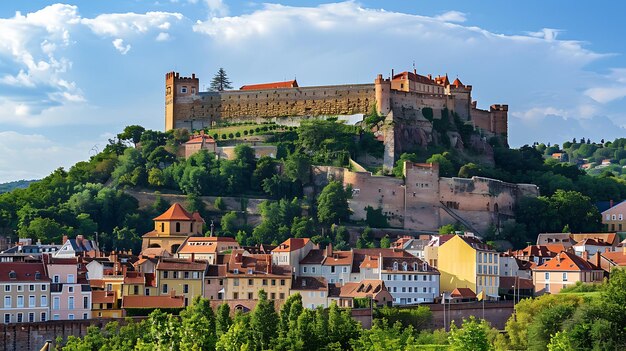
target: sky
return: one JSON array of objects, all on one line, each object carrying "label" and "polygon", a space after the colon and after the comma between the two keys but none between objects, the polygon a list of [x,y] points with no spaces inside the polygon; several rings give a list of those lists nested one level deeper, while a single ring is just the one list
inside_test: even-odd
[{"label": "sky", "polygon": [[235,86],[296,78],[301,86],[373,82],[374,76],[416,68],[420,74],[447,74],[473,86],[473,96],[481,109],[498,102],[509,104],[509,143],[514,147],[537,142],[556,143],[583,137],[596,141],[626,136],[626,40],[626,26],[621,25],[626,3],[603,1],[434,1],[349,1],[345,2],[285,1],[270,3],[251,1],[205,0],[91,0],[60,2],[34,0],[26,1],[0,1],[0,182],[42,178],[58,167],[66,168],[99,152],[125,125],[138,124],[161,131],[164,127],[164,73],[174,70],[186,76],[196,73],[203,88],[220,67],[224,68]]}]

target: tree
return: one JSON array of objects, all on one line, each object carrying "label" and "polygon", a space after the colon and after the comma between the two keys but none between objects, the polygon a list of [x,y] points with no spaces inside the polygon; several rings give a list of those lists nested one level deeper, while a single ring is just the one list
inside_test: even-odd
[{"label": "tree", "polygon": [[449,338],[451,349],[457,351],[488,351],[492,349],[488,339],[488,332],[489,327],[486,322],[482,321],[483,322],[478,321],[473,315],[468,319],[464,319],[461,329],[459,328],[453,323],[451,327]]},{"label": "tree", "polygon": [[117,135],[118,139],[123,140],[127,140],[133,143],[134,146],[137,147],[137,145],[140,141],[142,136],[145,131],[145,128],[141,126],[137,125],[131,125],[124,128],[123,132]]},{"label": "tree", "polygon": [[214,206],[217,210],[222,211],[226,210],[226,205],[222,197],[217,197],[214,202]]},{"label": "tree", "polygon": [[267,294],[264,290],[259,290],[257,304],[251,315],[250,323],[251,331],[255,344],[255,349],[260,351],[270,349],[270,341],[275,338],[277,333],[277,328],[275,321],[279,318],[275,310],[273,301],[268,301]]},{"label": "tree", "polygon": [[383,248],[390,248],[391,244],[391,243],[390,239],[388,235],[386,235],[381,239],[380,243],[380,247]]},{"label": "tree", "polygon": [[54,220],[49,218],[44,218],[38,217],[29,222],[27,227],[20,229],[19,233],[20,237],[25,238],[33,238],[41,240],[43,242],[59,242],[64,230],[63,226]]},{"label": "tree", "polygon": [[385,228],[389,227],[388,218],[383,214],[383,210],[380,206],[376,209],[370,206],[366,206],[366,222],[369,227],[380,228]]},{"label": "tree", "polygon": [[215,316],[211,308],[208,300],[198,296],[194,299],[193,303],[180,313],[181,318],[180,339],[180,350],[184,351],[209,350],[214,349],[217,339],[215,331]]},{"label": "tree", "polygon": [[239,227],[238,222],[238,216],[236,211],[230,211],[222,216],[220,223],[222,231],[222,233],[231,236],[238,232]]},{"label": "tree", "polygon": [[216,315],[216,332],[218,337],[226,333],[232,324],[232,320],[230,316],[230,306],[226,303],[222,303],[218,308]]},{"label": "tree", "polygon": [[221,91],[231,89],[233,88],[231,82],[228,78],[226,72],[223,68],[220,67],[218,71],[215,75],[211,81],[210,86],[210,90],[213,91]]},{"label": "tree", "polygon": [[332,224],[348,218],[350,211],[348,203],[348,200],[350,196],[350,189],[344,189],[342,184],[336,181],[332,181],[327,185],[326,185],[320,194],[318,200],[318,220],[322,223],[328,226]]},{"label": "tree", "polygon": [[455,175],[453,163],[447,158],[451,156],[447,151],[442,154],[434,154],[425,161],[428,163],[435,163],[439,164],[439,172],[440,176],[447,177],[451,177]]}]

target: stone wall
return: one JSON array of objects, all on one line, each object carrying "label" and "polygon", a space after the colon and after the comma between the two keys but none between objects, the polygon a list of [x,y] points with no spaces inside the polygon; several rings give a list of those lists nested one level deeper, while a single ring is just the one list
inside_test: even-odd
[{"label": "stone wall", "polygon": [[380,208],[387,217],[391,226],[407,229],[433,231],[446,224],[455,224],[458,220],[450,212],[461,218],[478,232],[484,232],[491,226],[500,226],[505,221],[514,217],[513,208],[521,196],[539,196],[538,186],[527,184],[513,184],[481,177],[474,177],[470,179],[439,177],[439,169],[437,164],[417,164],[406,162],[405,167],[404,179],[386,176],[376,176],[368,172],[353,172],[346,168],[325,166],[313,166],[312,171],[313,183],[320,189],[332,179],[352,187],[352,197],[349,201],[352,220],[366,220],[366,207]]},{"label": "stone wall", "polygon": [[514,306],[512,301],[505,302],[484,302],[484,306],[482,302],[451,304],[445,306],[446,310],[445,323],[444,325],[444,304],[434,304],[428,305],[434,315],[429,329],[440,329],[446,327],[449,331],[450,321],[454,321],[457,326],[460,326],[463,320],[473,316],[479,319],[483,317],[483,305],[484,307],[484,319],[488,321],[493,327],[499,330],[504,330],[506,322],[512,315],[514,310]]},{"label": "stone wall", "polygon": [[[61,337],[65,340],[69,336],[81,337],[87,334],[87,327],[94,326],[102,328],[109,322],[116,321],[121,324],[125,324],[125,319],[104,319],[71,320],[39,322],[39,323],[0,324],[0,351],[39,351],[48,339],[54,343],[57,337]],[[132,317],[136,320],[140,320],[144,317]]]},{"label": "stone wall", "polygon": [[363,114],[368,112],[371,106],[375,101],[373,84],[346,85],[288,88],[264,90],[242,91],[207,92],[191,96],[174,97],[172,111],[166,109],[166,119],[173,119],[172,123],[165,123],[176,128],[201,129],[216,121],[228,121],[232,122],[249,121],[263,121],[292,116],[329,116]]}]

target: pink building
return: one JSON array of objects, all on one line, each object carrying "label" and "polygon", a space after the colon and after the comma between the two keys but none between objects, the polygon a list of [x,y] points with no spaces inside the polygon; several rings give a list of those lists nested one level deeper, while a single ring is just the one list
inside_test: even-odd
[{"label": "pink building", "polygon": [[91,302],[92,298],[91,289],[86,277],[86,269],[80,258],[53,258],[48,256],[44,256],[44,261],[46,264],[48,275],[52,281],[50,290],[51,299],[50,312],[51,320],[91,319]]}]

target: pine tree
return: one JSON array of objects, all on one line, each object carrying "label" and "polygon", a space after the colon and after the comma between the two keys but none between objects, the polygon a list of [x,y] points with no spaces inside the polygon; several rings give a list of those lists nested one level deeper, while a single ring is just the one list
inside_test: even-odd
[{"label": "pine tree", "polygon": [[228,78],[226,73],[224,69],[220,67],[220,68],[211,81],[210,86],[210,90],[213,91],[221,91],[229,89],[232,89],[232,83]]}]

